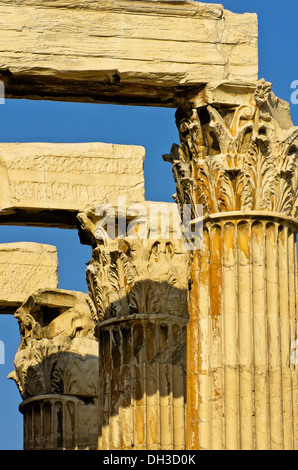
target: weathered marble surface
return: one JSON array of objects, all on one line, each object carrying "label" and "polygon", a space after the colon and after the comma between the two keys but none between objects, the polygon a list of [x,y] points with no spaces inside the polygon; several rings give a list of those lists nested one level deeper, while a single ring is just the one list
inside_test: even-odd
[{"label": "weathered marble surface", "polygon": [[33,290],[44,288],[58,288],[58,263],[56,246],[25,242],[18,243],[12,243],[0,244],[0,311],[3,313],[12,313],[23,303]]},{"label": "weathered marble surface", "polygon": [[230,80],[256,80],[258,76],[258,29],[256,14],[234,14],[224,9],[222,5],[190,1],[159,1],[105,0],[101,1],[47,0],[0,0],[1,25],[0,30],[1,55],[0,78],[6,84],[6,97],[116,103],[173,106],[176,92],[201,85],[207,82]]},{"label": "weathered marble surface", "polygon": [[144,201],[144,174],[143,169],[145,154],[144,148],[139,146],[118,145],[101,143],[84,143],[68,144],[46,143],[0,143],[0,224],[13,224],[51,226],[57,226],[63,228],[76,228],[76,214],[94,200],[106,203],[117,199],[120,195],[126,197],[130,201]]}]

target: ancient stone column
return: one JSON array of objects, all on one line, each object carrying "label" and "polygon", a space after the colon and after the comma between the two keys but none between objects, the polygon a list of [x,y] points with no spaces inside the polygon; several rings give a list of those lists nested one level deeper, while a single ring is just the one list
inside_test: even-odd
[{"label": "ancient stone column", "polygon": [[135,238],[130,237],[130,230],[122,238],[119,233],[120,222],[118,217],[115,239],[111,239],[99,226],[100,219],[96,216],[96,210],[92,209],[80,214],[82,243],[92,243],[93,249],[92,259],[87,268],[87,278],[90,294],[95,304],[96,334],[99,341],[99,449],[143,450],[148,449],[185,449],[186,361],[186,326],[188,319],[186,288],[186,270],[188,257],[181,240],[170,237],[167,239],[140,237],[140,227]]},{"label": "ancient stone column", "polygon": [[70,450],[97,449],[98,433],[98,344],[94,336],[94,325],[89,306],[89,295],[82,293],[55,289],[53,290],[38,290],[29,297],[17,311],[15,315],[20,327],[21,343],[14,361],[15,368],[9,377],[15,380],[23,400],[20,406],[20,410],[24,417],[24,450]]},{"label": "ancient stone column", "polygon": [[181,141],[180,146],[174,145],[170,154],[164,158],[172,162],[174,175],[177,185],[176,201],[180,204],[202,204],[204,208],[203,246],[190,254],[189,281],[191,287],[188,298],[190,319],[187,332],[187,449],[267,450],[265,449],[298,449],[298,380],[295,349],[297,334],[297,246],[296,237],[298,226],[297,210],[298,180],[298,128],[293,127],[289,113],[289,106],[274,96],[270,85],[262,80],[254,85],[252,92],[242,84],[239,95],[225,93],[208,103],[208,99],[179,100],[176,117]]}]

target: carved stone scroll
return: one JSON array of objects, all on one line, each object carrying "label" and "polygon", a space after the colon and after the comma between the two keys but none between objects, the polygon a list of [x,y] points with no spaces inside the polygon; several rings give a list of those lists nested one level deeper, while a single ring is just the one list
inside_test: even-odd
[{"label": "carved stone scroll", "polygon": [[298,449],[298,416],[297,411],[298,383],[296,355],[297,321],[297,246],[296,237],[298,228],[297,209],[298,187],[298,130],[291,122],[288,105],[274,96],[270,84],[262,80],[255,84],[249,103],[229,105],[214,102],[196,107],[194,101],[181,100],[176,115],[181,144],[173,146],[172,152],[164,158],[172,162],[177,188],[175,198],[178,204],[204,204],[204,231],[202,248],[191,253],[188,279],[191,285],[188,298],[190,319],[188,326],[187,355],[187,449],[267,450]]},{"label": "carved stone scroll", "polygon": [[34,450],[51,449],[97,449],[98,429],[98,344],[94,335],[94,325],[89,306],[90,300],[88,294],[56,289],[54,290],[39,290],[31,295],[15,314],[19,324],[21,336],[21,343],[16,355],[14,363],[15,368],[9,377],[15,380],[23,400],[19,408],[24,416],[24,449]]}]

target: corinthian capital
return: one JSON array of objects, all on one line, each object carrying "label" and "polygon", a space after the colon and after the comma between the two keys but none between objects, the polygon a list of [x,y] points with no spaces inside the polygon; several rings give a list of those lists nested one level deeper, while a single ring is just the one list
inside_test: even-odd
[{"label": "corinthian capital", "polygon": [[[150,206],[158,208],[159,203],[147,203],[139,206],[142,215],[134,219],[128,215],[123,225],[123,214],[116,208],[103,217],[99,206],[91,206],[79,214],[81,242],[93,245],[92,258],[87,267],[86,276],[90,295],[95,306],[94,313],[95,322],[134,315],[161,314],[187,317],[187,298],[186,294],[188,254],[181,239],[176,238],[170,225],[168,227],[168,236],[166,237],[154,226],[150,234]],[[176,204],[165,204],[170,209],[176,209]],[[121,225],[124,232],[119,230]],[[164,204],[160,203],[161,209]]]},{"label": "corinthian capital", "polygon": [[86,293],[54,289],[49,290],[41,289],[32,294],[17,310],[15,316],[19,323],[21,342],[14,361],[14,371],[8,376],[15,381],[23,400],[50,394],[97,397],[98,359],[98,344],[94,336],[94,324],[89,307],[90,301],[89,297]]},{"label": "corinthian capital", "polygon": [[176,118],[180,139],[180,146],[174,144],[170,154],[163,158],[173,164],[173,172],[177,187],[177,191],[174,198],[179,204],[203,204],[205,214],[235,211],[248,211],[271,212],[297,218],[298,160],[298,128],[293,126],[288,105],[273,94],[271,90],[271,84],[262,80],[247,89],[242,101],[233,96],[228,100],[226,94],[224,101],[212,99],[212,103],[196,99],[191,102],[181,99],[178,105]]}]

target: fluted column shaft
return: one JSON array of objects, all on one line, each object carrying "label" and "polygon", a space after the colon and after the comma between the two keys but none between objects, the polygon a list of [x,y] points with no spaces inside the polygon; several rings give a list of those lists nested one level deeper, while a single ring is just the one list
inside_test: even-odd
[{"label": "fluted column shaft", "polygon": [[98,442],[98,416],[97,397],[85,397],[85,399],[72,395],[68,395],[49,394],[36,397],[23,401],[20,406],[20,410],[24,417],[24,450],[96,450]]},{"label": "fluted column shaft", "polygon": [[[239,216],[231,219],[214,218],[205,222],[202,250],[193,254],[190,266],[198,281],[198,288],[192,290],[190,298],[190,321],[188,327],[188,352],[187,359],[188,381],[188,442],[191,449],[296,449],[298,444],[297,424],[297,372],[292,353],[291,347],[297,336],[297,279],[296,275],[297,257],[297,247],[294,227],[285,221],[263,220],[257,217],[244,218]],[[195,347],[199,354],[192,354]]]},{"label": "fluted column shaft", "polygon": [[98,325],[100,367],[100,390],[99,394],[100,428],[99,449],[141,450],[148,449],[181,450],[185,449],[185,435],[186,343],[186,324],[180,318],[161,315],[133,315],[128,317],[104,322]]}]

